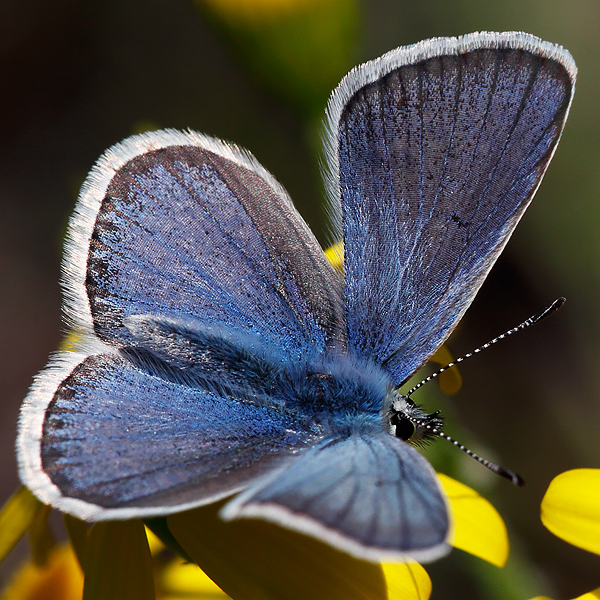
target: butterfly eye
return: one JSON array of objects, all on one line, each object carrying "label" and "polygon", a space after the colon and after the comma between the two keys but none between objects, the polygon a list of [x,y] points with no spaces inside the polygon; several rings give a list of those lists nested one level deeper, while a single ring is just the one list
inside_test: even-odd
[{"label": "butterfly eye", "polygon": [[414,434],[416,429],[414,423],[409,419],[405,417],[398,414],[393,414],[390,419],[390,424],[395,426],[395,436],[407,442]]}]

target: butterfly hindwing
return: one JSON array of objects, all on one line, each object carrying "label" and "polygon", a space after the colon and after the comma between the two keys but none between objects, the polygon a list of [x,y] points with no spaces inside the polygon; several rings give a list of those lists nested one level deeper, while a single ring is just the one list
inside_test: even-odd
[{"label": "butterfly hindwing", "polygon": [[375,433],[367,430],[343,437],[323,440],[274,477],[258,483],[226,505],[222,512],[224,518],[257,517],[277,522],[287,527],[315,535],[331,544],[362,558],[373,560],[433,560],[449,551],[448,540],[450,526],[446,502],[433,469],[415,449],[385,433]]},{"label": "butterfly hindwing", "polygon": [[535,193],[559,139],[571,101],[576,70],[571,56],[563,49],[526,34],[507,33],[435,39],[393,51],[352,71],[335,91],[329,106],[331,137],[329,158],[334,180],[330,187],[341,200],[345,264],[347,319],[351,348],[385,366],[397,384],[404,382],[440,346],[466,310]]},{"label": "butterfly hindwing", "polygon": [[[196,374],[197,385],[190,385],[151,373],[151,368],[141,369],[117,353],[86,356],[71,353],[63,355],[64,364],[45,374],[34,388],[22,414],[21,461],[25,481],[45,501],[84,518],[101,519],[163,514],[212,501],[240,490],[258,477],[274,469],[319,438],[319,431],[292,413],[274,405],[261,389],[253,389],[249,380],[242,389],[234,375],[209,373],[203,378]],[[50,377],[60,381],[45,411],[41,437],[36,427],[38,402],[47,402],[44,396],[51,382]],[[213,339],[217,354],[221,351]],[[212,351],[209,343],[204,352]]]}]

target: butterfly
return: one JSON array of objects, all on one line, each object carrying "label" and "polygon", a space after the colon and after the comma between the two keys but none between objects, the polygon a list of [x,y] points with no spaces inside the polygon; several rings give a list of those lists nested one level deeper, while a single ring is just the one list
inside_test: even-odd
[{"label": "butterfly", "polygon": [[449,551],[450,522],[447,501],[432,467],[413,446],[442,424],[436,413],[429,415],[398,390],[444,342],[467,309],[536,192],[561,135],[574,91],[576,65],[567,50],[524,33],[508,32],[433,39],[397,49],[353,69],[333,92],[327,108],[326,179],[334,239],[344,241],[343,275],[334,269],[282,186],[245,150],[199,133],[165,130],[134,135],[106,151],[85,180],[67,235],[62,282],[68,326],[78,334],[78,350],[58,352],[36,378],[21,410],[17,447],[21,480],[40,500],[77,517],[93,521],[167,515],[232,496],[221,511],[222,519],[260,518],[309,534],[357,557],[373,561],[433,560]]}]

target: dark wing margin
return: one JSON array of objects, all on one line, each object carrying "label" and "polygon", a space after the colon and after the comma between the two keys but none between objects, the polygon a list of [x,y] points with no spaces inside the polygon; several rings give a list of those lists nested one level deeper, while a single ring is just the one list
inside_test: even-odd
[{"label": "dark wing margin", "polygon": [[76,328],[117,347],[130,340],[122,321],[133,314],[153,314],[167,317],[196,319],[210,326],[222,325],[254,334],[282,349],[291,358],[329,346],[345,346],[342,284],[306,224],[298,214],[284,189],[250,154],[234,146],[197,133],[167,130],[136,135],[108,150],[93,169],[83,187],[70,228],[65,252],[63,281],[67,315]]},{"label": "dark wing margin", "polygon": [[478,33],[456,38],[438,38],[396,50],[353,70],[333,93],[328,109],[331,136],[328,159],[331,208],[345,252],[345,287],[349,348],[387,368],[396,384],[401,384],[429,358],[452,331],[475,295],[535,193],[560,138],[572,98],[576,74],[575,62],[565,49],[524,33]]},{"label": "dark wing margin", "polygon": [[357,432],[347,437],[325,439],[302,455],[288,467],[250,487],[227,504],[220,512],[224,519],[262,518],[313,536],[358,558],[377,562],[414,560],[428,563],[451,550],[448,541],[451,529],[446,498],[435,473],[427,461],[412,447],[386,433]]},{"label": "dark wing margin", "polygon": [[54,364],[39,375],[21,411],[17,450],[22,481],[44,502],[80,518],[89,520],[122,519],[162,515],[209,503],[243,489],[265,474],[280,467],[320,438],[314,429],[293,415],[268,402],[258,403],[248,384],[243,392],[238,386],[235,397],[223,396],[206,388],[185,386],[142,371],[117,354],[87,356],[72,352],[59,355]]}]

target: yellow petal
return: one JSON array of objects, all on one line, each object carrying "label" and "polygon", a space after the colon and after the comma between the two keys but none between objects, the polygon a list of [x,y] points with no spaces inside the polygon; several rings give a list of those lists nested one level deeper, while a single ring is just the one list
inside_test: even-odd
[{"label": "yellow petal", "polygon": [[65,336],[61,341],[59,348],[60,351],[75,351],[79,348],[83,338],[83,336],[81,332],[72,328]]},{"label": "yellow petal", "polygon": [[[167,517],[168,525],[178,542],[213,581],[235,600],[301,600],[366,600],[388,600],[386,578],[380,565],[358,560],[315,539],[261,520],[245,519],[225,523],[218,516],[222,502]],[[399,586],[397,573],[392,579],[393,585]],[[406,569],[405,576],[414,579],[414,575]],[[414,599],[428,597],[413,595]]]},{"label": "yellow petal", "polygon": [[153,540],[158,539],[162,545],[168,548],[177,555],[189,562],[193,562],[192,558],[189,556],[173,536],[168,526],[166,517],[155,517],[142,520],[146,527],[147,533],[151,532],[152,536],[148,538],[150,545],[150,549],[153,556],[162,549],[155,545]]},{"label": "yellow petal", "polygon": [[163,542],[146,526],[146,533],[148,541],[149,548],[152,556],[158,554],[164,550],[165,546]]},{"label": "yellow petal", "polygon": [[214,600],[225,600],[229,598],[198,566],[192,563],[185,563],[177,558],[164,568],[160,576],[160,592],[158,595],[161,600],[188,598]]},{"label": "yellow petal", "polygon": [[88,536],[85,565],[85,578],[83,600],[106,600],[110,599],[151,600],[155,598],[152,561],[144,526],[140,520],[116,522],[98,522],[90,530]]},{"label": "yellow petal", "polygon": [[85,522],[70,515],[65,513],[63,516],[64,523],[72,546],[79,564],[83,567],[87,548],[88,524]]},{"label": "yellow petal", "polygon": [[0,512],[0,564],[30,528],[38,512],[43,509],[44,505],[34,497],[28,489],[21,487],[7,500]]},{"label": "yellow petal", "polygon": [[597,588],[597,589],[582,595],[572,600],[596,600],[600,599],[600,588]]},{"label": "yellow petal", "polygon": [[[452,395],[458,392],[462,385],[462,377],[457,366],[456,365],[442,372],[438,377],[440,389],[447,395]],[[430,360],[439,364],[443,367],[453,361],[453,358],[450,352],[446,346],[443,346],[438,349],[430,359]]]},{"label": "yellow petal", "polygon": [[344,246],[342,241],[336,243],[330,247],[325,251],[325,255],[328,260],[336,269],[341,270],[343,269],[344,253]]},{"label": "yellow petal", "polygon": [[55,547],[49,555],[46,565],[42,568],[36,566],[32,563],[27,563],[19,570],[2,595],[2,600],[81,600],[83,587],[83,575],[70,545]]},{"label": "yellow petal", "polygon": [[[596,589],[573,599],[574,600],[600,600],[600,588]],[[543,596],[539,596],[531,599],[529,600],[551,600],[553,599]]]},{"label": "yellow petal", "polygon": [[600,555],[600,469],[575,469],[561,474],[553,479],[542,501],[541,510],[541,519],[545,526],[553,533],[564,540],[574,545]]},{"label": "yellow petal", "polygon": [[428,600],[431,594],[432,585],[429,576],[423,567],[417,563],[410,563],[408,564],[383,564],[382,567],[386,581],[387,587],[387,592],[389,600]]},{"label": "yellow petal", "polygon": [[496,510],[490,503],[469,487],[443,474],[437,474],[450,500],[454,516],[455,530],[454,547],[461,549],[481,558],[499,567],[504,566],[509,555],[509,543],[505,524]]},{"label": "yellow petal", "polygon": [[39,566],[44,566],[48,560],[50,552],[56,545],[54,537],[48,523],[48,519],[51,512],[51,507],[43,504],[36,512],[29,531],[29,536],[31,547],[32,561]]}]

